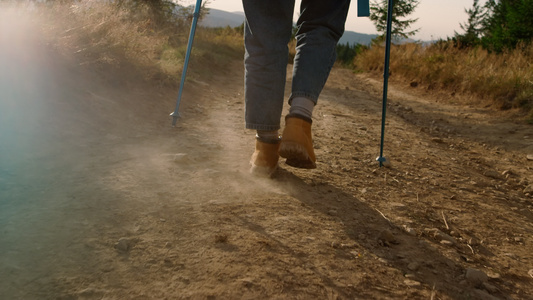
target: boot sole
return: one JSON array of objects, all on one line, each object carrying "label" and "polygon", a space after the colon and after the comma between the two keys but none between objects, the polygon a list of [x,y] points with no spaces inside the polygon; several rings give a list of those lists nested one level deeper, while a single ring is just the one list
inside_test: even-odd
[{"label": "boot sole", "polygon": [[281,157],[286,158],[286,164],[293,167],[305,169],[312,169],[316,168],[316,163],[311,160],[307,151],[303,146],[297,143],[293,142],[282,142],[280,147],[280,151],[279,153]]}]

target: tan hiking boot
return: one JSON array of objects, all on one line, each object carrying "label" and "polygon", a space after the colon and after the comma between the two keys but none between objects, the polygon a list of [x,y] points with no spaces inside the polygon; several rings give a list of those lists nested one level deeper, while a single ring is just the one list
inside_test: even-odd
[{"label": "tan hiking boot", "polygon": [[250,161],[251,167],[250,172],[255,175],[264,176],[272,176],[276,170],[278,166],[279,154],[280,141],[264,142],[256,138],[256,144],[255,151],[252,156]]},{"label": "tan hiking boot", "polygon": [[279,153],[281,157],[286,158],[286,164],[297,168],[312,169],[316,168],[316,158],[314,152],[311,131],[312,120],[302,116],[288,114],[285,119],[285,127],[282,136],[281,144]]}]

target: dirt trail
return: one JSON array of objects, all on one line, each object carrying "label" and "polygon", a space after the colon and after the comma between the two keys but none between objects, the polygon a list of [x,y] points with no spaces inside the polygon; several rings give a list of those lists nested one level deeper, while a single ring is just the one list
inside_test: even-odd
[{"label": "dirt trail", "polygon": [[274,179],[255,179],[246,172],[253,147],[254,133],[243,130],[243,78],[241,62],[235,62],[233,68],[206,83],[188,82],[177,128],[171,128],[168,114],[173,107],[177,90],[132,77],[129,70],[90,63],[74,51],[60,55],[27,24],[21,24],[32,30],[10,33],[5,25],[16,20],[0,19],[0,80],[1,88],[0,117],[0,295],[6,299],[478,299],[533,299],[533,190],[533,162],[526,159],[533,151],[533,127],[510,122],[494,111],[438,102],[417,91],[391,86],[385,154],[392,162],[392,168],[378,168],[381,87],[378,80],[335,68],[317,106],[313,125],[318,166],[317,170],[298,170],[283,164]]}]

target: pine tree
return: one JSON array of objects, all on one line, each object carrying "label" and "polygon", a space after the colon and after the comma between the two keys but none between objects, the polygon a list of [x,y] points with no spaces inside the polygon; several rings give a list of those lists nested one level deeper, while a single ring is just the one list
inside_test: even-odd
[{"label": "pine tree", "polygon": [[497,52],[503,51],[505,49],[511,49],[521,44],[530,44],[533,38],[533,4],[533,0],[488,0],[485,6],[488,12],[488,16],[484,22],[484,34],[482,41],[484,47]]},{"label": "pine tree", "polygon": [[487,9],[479,5],[479,0],[474,0],[473,7],[469,9],[465,9],[465,11],[468,15],[468,19],[466,23],[460,24],[461,29],[462,29],[466,32],[462,34],[455,32],[454,40],[458,43],[460,47],[468,47],[477,45],[481,42],[481,37],[483,33],[487,15]]},{"label": "pine tree", "polygon": [[[419,3],[419,0],[394,0],[393,5],[392,27],[391,34],[394,39],[408,38],[416,34],[420,29],[408,30],[409,27],[419,19],[403,19],[414,12]],[[386,29],[388,5],[388,0],[380,0],[382,1],[372,3],[370,9],[371,11],[370,18],[374,23],[378,32],[382,33],[381,38],[386,34]]]}]

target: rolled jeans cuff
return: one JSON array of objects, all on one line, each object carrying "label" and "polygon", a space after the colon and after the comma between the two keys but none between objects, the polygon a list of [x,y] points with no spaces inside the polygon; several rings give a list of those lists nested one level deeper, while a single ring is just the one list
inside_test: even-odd
[{"label": "rolled jeans cuff", "polygon": [[245,125],[246,129],[259,130],[271,131],[280,129],[280,125],[270,125],[258,124],[246,123]]},{"label": "rolled jeans cuff", "polygon": [[314,94],[310,92],[301,92],[295,91],[297,92],[292,92],[289,98],[288,103],[290,106],[293,98],[302,97],[310,100],[314,102],[315,106],[317,103],[318,99],[318,95]]}]

